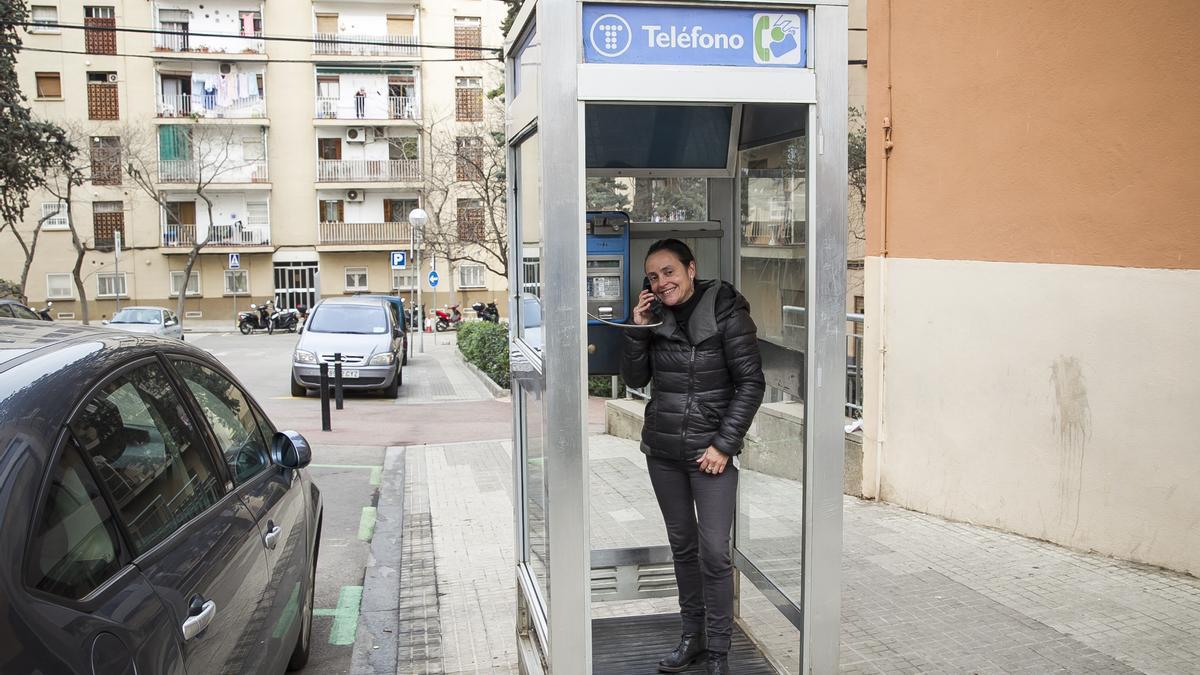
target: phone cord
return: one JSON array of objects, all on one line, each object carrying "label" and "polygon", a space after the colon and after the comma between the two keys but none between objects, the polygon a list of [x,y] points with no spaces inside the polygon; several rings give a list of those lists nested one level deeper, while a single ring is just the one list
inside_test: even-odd
[{"label": "phone cord", "polygon": [[607,325],[623,328],[645,328],[647,329],[657,327],[663,325],[661,321],[656,323],[640,325],[638,324],[626,324],[609,321],[595,315],[587,311],[587,315],[591,318]]}]

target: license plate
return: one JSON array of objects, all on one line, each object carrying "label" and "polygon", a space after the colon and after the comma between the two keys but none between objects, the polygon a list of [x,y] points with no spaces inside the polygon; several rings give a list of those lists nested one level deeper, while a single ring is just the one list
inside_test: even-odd
[{"label": "license plate", "polygon": [[344,370],[343,373],[343,379],[355,379],[359,378],[359,370]]}]

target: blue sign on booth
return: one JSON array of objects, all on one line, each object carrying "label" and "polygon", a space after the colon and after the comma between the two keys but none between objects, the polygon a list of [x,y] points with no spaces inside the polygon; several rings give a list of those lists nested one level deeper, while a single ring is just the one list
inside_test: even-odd
[{"label": "blue sign on booth", "polygon": [[435,287],[438,285],[440,277],[436,271],[431,271],[428,276],[428,280],[431,287]]},{"label": "blue sign on booth", "polygon": [[807,12],[759,11],[753,8],[725,7],[709,8],[587,3],[583,9],[584,62],[598,63],[768,67],[807,67]]},{"label": "blue sign on booth", "polygon": [[396,270],[402,270],[406,269],[407,261],[407,253],[404,251],[393,251],[390,253],[391,269]]}]

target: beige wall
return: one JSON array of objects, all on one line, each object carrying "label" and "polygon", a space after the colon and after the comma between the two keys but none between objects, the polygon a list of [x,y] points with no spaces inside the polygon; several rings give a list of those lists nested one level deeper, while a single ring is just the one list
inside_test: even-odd
[{"label": "beige wall", "polygon": [[[1185,425],[1200,406],[1200,358],[1190,346],[1200,311],[1200,196],[1191,167],[1200,148],[1200,90],[1197,78],[1200,4],[1159,1],[1130,6],[1108,0],[1081,5],[1036,2],[958,3],[875,2],[869,6],[869,171],[864,460],[864,492],[911,508],[1130,559],[1200,574],[1200,508],[1192,497],[1200,477],[1200,446]],[[885,161],[883,119],[892,121],[894,147]]]},{"label": "beige wall", "polygon": [[[995,527],[1088,550],[1200,574],[1200,502],[1195,498],[1200,479],[1200,443],[1188,424],[1200,407],[1200,358],[1193,346],[1200,323],[1200,272],[1093,266],[896,259],[887,260],[885,306],[871,318],[886,325],[887,354],[881,446],[878,420],[866,435],[865,484],[880,476],[879,497],[909,508]],[[868,410],[880,402],[878,363],[868,362]],[[867,273],[873,278],[880,274],[876,258]],[[877,338],[876,325],[868,324],[868,335]]]}]

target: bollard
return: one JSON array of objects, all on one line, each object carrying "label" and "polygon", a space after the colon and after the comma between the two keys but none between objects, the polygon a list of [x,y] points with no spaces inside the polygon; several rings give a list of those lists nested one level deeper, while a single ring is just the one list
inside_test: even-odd
[{"label": "bollard", "polygon": [[343,410],[343,391],[342,368],[342,358],[341,353],[334,353],[334,380],[335,392],[336,410]]},{"label": "bollard", "polygon": [[331,431],[331,425],[329,399],[328,364],[323,362],[319,364],[320,374],[320,384],[322,425],[322,431]]}]

